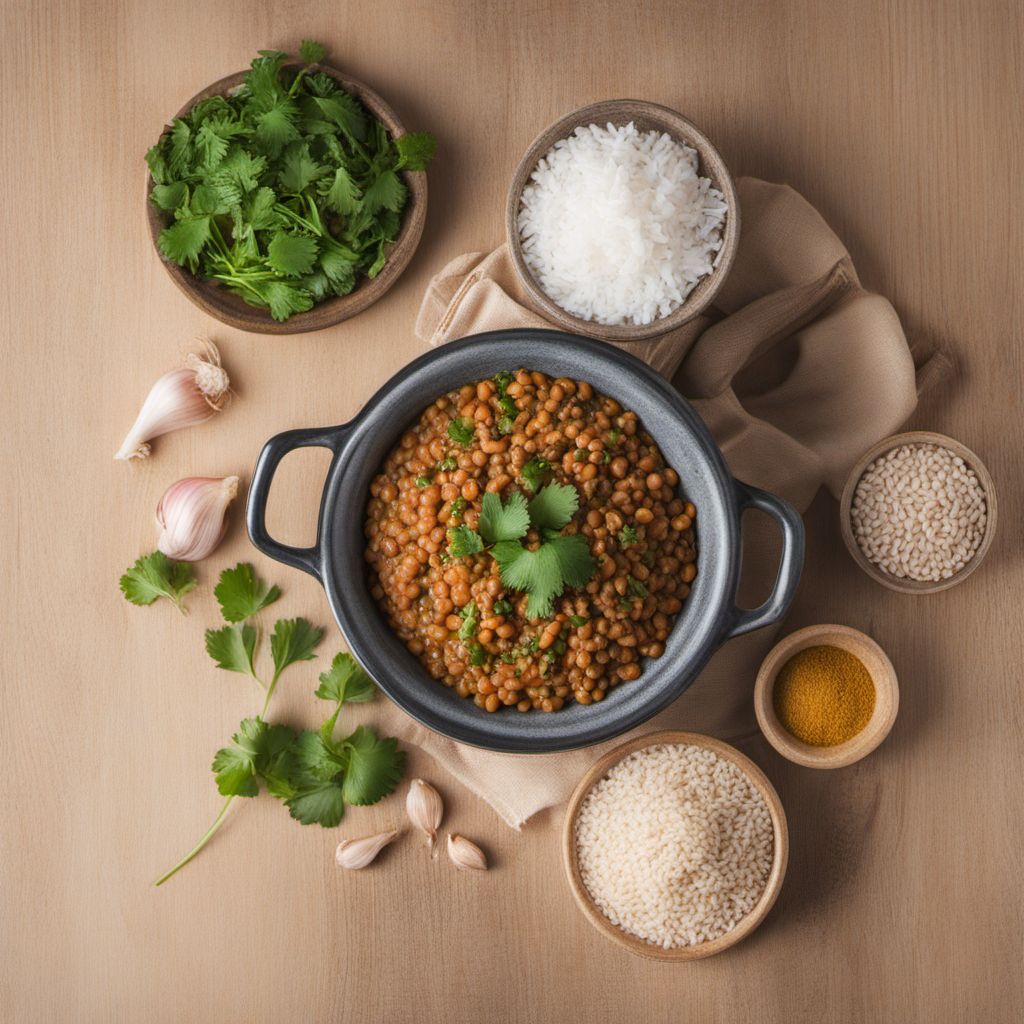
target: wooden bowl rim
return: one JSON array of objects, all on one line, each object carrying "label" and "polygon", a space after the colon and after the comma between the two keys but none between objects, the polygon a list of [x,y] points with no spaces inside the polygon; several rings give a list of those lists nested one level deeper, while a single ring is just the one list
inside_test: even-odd
[{"label": "wooden bowl rim", "polygon": [[[774,905],[782,886],[788,862],[789,844],[787,820],[782,803],[773,785],[764,773],[751,759],[731,745],[707,735],[684,731],[660,731],[631,739],[603,755],[581,778],[569,799],[564,819],[562,841],[564,867],[575,901],[589,921],[598,931],[635,955],[647,959],[665,962],[684,962],[712,956],[733,946],[751,934],[761,923]],[[711,750],[721,757],[734,763],[745,772],[765,801],[773,823],[773,862],[765,887],[755,907],[730,931],[716,939],[694,946],[664,949],[628,933],[611,922],[594,903],[582,880],[576,855],[575,830],[580,806],[587,793],[612,767],[637,750],[660,745],[692,745]]]},{"label": "wooden bowl rim", "polygon": [[[994,538],[997,515],[997,502],[993,479],[987,468],[978,455],[965,445],[951,437],[931,431],[909,431],[892,435],[879,441],[864,453],[849,473],[841,497],[839,507],[841,533],[846,547],[856,564],[871,578],[887,588],[900,593],[920,595],[936,593],[959,584],[976,570],[986,556]],[[850,515],[856,487],[868,466],[880,456],[905,444],[931,444],[946,448],[961,458],[975,473],[985,493],[986,505],[986,532],[976,553],[960,571],[947,580],[933,581],[918,581],[893,577],[872,563],[862,552],[853,532]]]},{"label": "wooden bowl rim", "polygon": [[[377,301],[391,288],[407,267],[417,249],[425,223],[427,196],[427,177],[424,171],[400,171],[409,193],[398,237],[389,249],[386,265],[373,281],[364,277],[347,296],[336,296],[316,304],[306,312],[294,314],[285,322],[275,321],[268,311],[249,306],[216,284],[197,278],[185,268],[165,259],[158,246],[158,235],[166,225],[162,214],[148,198],[155,183],[147,170],[145,202],[150,233],[158,258],[178,288],[202,311],[229,326],[249,332],[273,335],[286,335],[321,330],[353,317]],[[372,89],[329,64],[319,63],[314,66],[328,74],[364,105],[372,116],[382,123],[393,139],[406,134],[406,130],[389,105]],[[198,92],[174,115],[175,119],[185,117],[199,101],[215,95],[223,95],[243,80],[249,68],[225,76]],[[304,66],[301,61],[289,60],[282,67]],[[166,124],[161,135],[171,128]]]},{"label": "wooden bowl rim", "polygon": [[[760,666],[754,688],[755,713],[762,733],[775,750],[788,760],[805,767],[827,769],[846,767],[864,758],[880,746],[892,729],[899,710],[899,692],[897,676],[891,661],[878,643],[868,635],[851,627],[837,624],[819,624],[802,628],[786,636],[773,647]],[[774,710],[773,692],[778,673],[790,658],[800,651],[818,645],[842,647],[860,659],[871,675],[876,695],[875,708],[871,718],[862,731],[844,743],[831,747],[817,747],[805,743],[790,734],[778,720]]]},{"label": "wooden bowl rim", "polygon": [[[699,315],[710,305],[728,276],[737,253],[740,225],[740,210],[733,178],[719,152],[704,133],[679,112],[660,104],[635,99],[615,99],[585,105],[556,120],[535,137],[514,171],[506,202],[505,228],[507,245],[517,277],[533,304],[560,328],[580,335],[621,342],[652,340],[679,327]],[[660,130],[696,149],[699,157],[699,172],[724,193],[728,208],[722,242],[713,271],[701,280],[683,303],[670,314],[647,325],[608,325],[581,319],[566,311],[545,293],[530,271],[522,254],[517,222],[521,194],[539,160],[556,142],[569,136],[578,126],[593,123],[626,123],[642,117]]]}]

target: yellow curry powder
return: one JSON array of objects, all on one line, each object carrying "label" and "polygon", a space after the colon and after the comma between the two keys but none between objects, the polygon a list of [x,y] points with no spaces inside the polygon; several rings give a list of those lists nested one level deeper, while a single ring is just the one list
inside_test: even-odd
[{"label": "yellow curry powder", "polygon": [[876,696],[873,680],[863,663],[855,656],[842,648],[821,645],[804,649],[792,657],[781,670],[776,680],[773,693],[774,710],[781,724],[796,738],[810,745],[822,747],[835,746],[852,738],[866,726],[874,710]]}]

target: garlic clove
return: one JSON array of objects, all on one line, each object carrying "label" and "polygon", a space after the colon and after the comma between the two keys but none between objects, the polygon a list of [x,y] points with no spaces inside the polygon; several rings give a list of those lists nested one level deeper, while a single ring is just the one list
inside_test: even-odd
[{"label": "garlic clove", "polygon": [[437,832],[443,817],[443,804],[440,794],[433,786],[418,777],[411,782],[406,801],[406,810],[409,818],[413,825],[427,836],[428,848],[433,851],[437,836]]},{"label": "garlic clove", "polygon": [[208,557],[223,539],[227,525],[226,515],[228,507],[237,495],[239,479],[236,475],[225,478],[211,478],[195,477],[182,479],[171,485],[160,500],[156,512],[156,518],[161,531],[157,544],[158,549],[173,560],[194,562]]},{"label": "garlic clove", "polygon": [[364,868],[374,861],[381,849],[391,843],[400,834],[398,830],[392,830],[367,837],[342,840],[338,845],[335,856],[338,865],[348,870],[358,870]]},{"label": "garlic clove", "polygon": [[460,870],[477,870],[484,871],[488,869],[487,859],[483,851],[474,843],[463,836],[457,834],[449,833],[447,841],[447,849],[450,860]]},{"label": "garlic clove", "polygon": [[186,359],[185,368],[166,373],[153,385],[132,427],[114,458],[120,460],[149,457],[151,448],[148,442],[169,432],[203,422],[211,417],[222,408],[230,395],[230,381],[220,362],[219,352],[212,342],[206,342],[204,354],[192,353]]}]

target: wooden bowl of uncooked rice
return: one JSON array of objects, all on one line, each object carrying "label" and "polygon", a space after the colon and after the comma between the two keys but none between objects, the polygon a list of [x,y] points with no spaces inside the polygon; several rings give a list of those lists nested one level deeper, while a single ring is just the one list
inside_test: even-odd
[{"label": "wooden bowl of uncooked rice", "polygon": [[991,545],[996,525],[996,500],[992,478],[977,455],[954,439],[933,432],[915,431],[889,437],[869,449],[850,473],[840,503],[841,529],[847,547],[855,561],[869,576],[888,588],[904,593],[923,594],[941,591],[959,583],[978,567]]},{"label": "wooden bowl of uncooked rice", "polygon": [[510,258],[531,304],[565,331],[612,341],[636,341],[655,337],[688,322],[709,306],[730,269],[738,244],[739,212],[733,181],[718,151],[692,123],[670,108],[635,100],[613,100],[582,107],[551,125],[530,146],[514,175],[507,202],[506,231]]},{"label": "wooden bowl of uncooked rice", "polygon": [[579,783],[568,805],[562,847],[567,874],[577,903],[594,926],[617,943],[643,958],[666,961],[694,960],[721,952],[747,937],[768,914],[781,888],[788,857],[788,833],[783,807],[771,783],[751,760],[729,745],[709,737],[687,732],[662,732],[631,740],[602,757]]}]

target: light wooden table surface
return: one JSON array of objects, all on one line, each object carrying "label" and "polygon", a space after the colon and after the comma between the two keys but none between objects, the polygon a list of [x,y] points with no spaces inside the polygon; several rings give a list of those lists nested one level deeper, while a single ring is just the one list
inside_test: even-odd
[{"label": "light wooden table surface", "polygon": [[[6,0],[2,3],[3,331],[3,645],[0,1019],[13,1022],[358,1022],[885,1021],[1019,1021],[1022,1009],[1022,673],[1020,513],[1022,498],[1022,22],[1020,5],[1008,2],[668,3],[317,2]],[[645,97],[678,108],[708,131],[735,172],[790,182],[819,208],[848,245],[866,285],[891,297],[911,337],[945,347],[958,364],[956,383],[929,397],[913,423],[954,434],[985,457],[1000,489],[1002,530],[984,568],[962,587],[924,600],[890,594],[860,576],[841,548],[833,501],[820,496],[809,516],[808,570],[790,626],[833,620],[871,631],[900,672],[902,708],[892,737],[868,762],[832,775],[794,768],[770,753],[760,759],[788,808],[793,853],[782,897],[760,932],[725,956],[681,967],[640,962],[601,939],[575,910],[558,861],[559,811],[543,814],[518,835],[420,756],[412,767],[444,784],[451,822],[492,850],[496,868],[483,878],[458,876],[408,842],[374,871],[343,875],[332,863],[337,833],[299,827],[269,798],[247,803],[203,855],[163,890],[149,885],[204,829],[219,803],[207,768],[211,755],[255,704],[244,679],[216,671],[201,648],[214,570],[253,554],[239,523],[202,577],[189,620],[166,605],[133,609],[117,593],[117,575],[156,540],[151,513],[165,485],[183,475],[247,473],[264,438],[286,427],[341,421],[419,349],[411,324],[428,277],[452,255],[498,241],[507,179],[526,144],[549,120],[582,103],[615,96]],[[316,335],[271,339],[222,329],[179,296],[152,251],[143,212],[143,154],[166,116],[206,83],[246,64],[257,47],[295,47],[303,36],[325,40],[335,63],[376,87],[408,123],[438,134],[426,235],[411,268],[385,301],[350,323]],[[239,401],[215,423],[161,440],[147,465],[115,464],[111,458],[150,384],[198,334],[218,338],[238,383]],[[309,540],[324,453],[305,452],[284,468],[271,523],[287,541]],[[328,623],[328,608],[312,579],[254,558],[287,592],[281,608]],[[280,713],[312,721],[316,667],[303,666],[287,682]],[[397,799],[354,813],[350,831],[369,832],[402,816]]]}]

